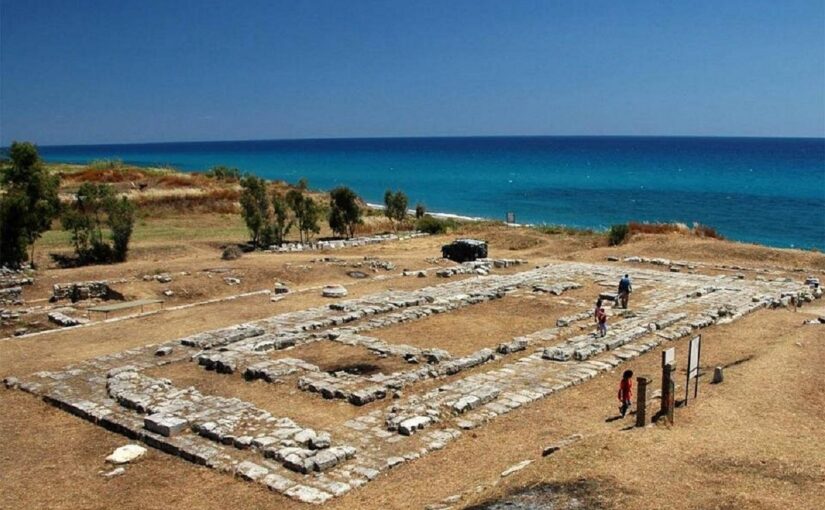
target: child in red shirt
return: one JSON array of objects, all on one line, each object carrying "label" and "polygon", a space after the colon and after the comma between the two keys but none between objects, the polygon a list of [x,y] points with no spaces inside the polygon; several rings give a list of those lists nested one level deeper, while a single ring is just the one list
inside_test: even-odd
[{"label": "child in red shirt", "polygon": [[631,405],[632,391],[632,381],[633,373],[631,370],[627,370],[623,373],[623,377],[620,383],[620,387],[618,393],[618,398],[621,403],[619,410],[623,418],[626,414]]},{"label": "child in red shirt", "polygon": [[598,330],[601,337],[605,337],[607,330],[607,315],[603,307],[601,307],[596,310],[596,320],[598,324]]}]

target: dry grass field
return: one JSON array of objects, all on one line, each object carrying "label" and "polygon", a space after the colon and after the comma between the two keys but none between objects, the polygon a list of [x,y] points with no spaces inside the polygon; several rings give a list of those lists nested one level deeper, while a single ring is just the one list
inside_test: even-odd
[{"label": "dry grass field", "polygon": [[[623,368],[657,379],[661,347],[599,376],[518,409],[464,434],[445,448],[381,474],[377,479],[323,505],[329,509],[416,508],[442,503],[457,508],[525,508],[662,509],[820,509],[825,501],[825,393],[821,375],[825,357],[825,326],[801,324],[825,313],[822,301],[798,310],[761,310],[731,324],[714,326],[704,331],[699,399],[677,409],[675,424],[632,428],[633,418],[616,419],[616,388]],[[400,277],[401,269],[439,268],[439,246],[465,234],[489,240],[492,257],[528,259],[530,267],[560,261],[605,262],[607,256],[663,257],[715,265],[695,269],[704,274],[736,273],[719,265],[772,269],[771,277],[805,278],[799,267],[821,273],[825,268],[825,255],[813,252],[773,249],[678,233],[640,233],[621,246],[609,247],[601,234],[547,234],[532,229],[470,224],[451,234],[322,253],[251,253],[231,262],[220,260],[220,247],[247,238],[241,220],[234,214],[196,209],[188,215],[177,215],[172,208],[140,218],[129,261],[121,264],[64,269],[49,266],[48,252],[68,249],[65,232],[49,232],[38,247],[41,266],[34,284],[23,291],[28,306],[46,306],[52,284],[95,279],[117,280],[113,287],[130,299],[162,297],[165,311],[0,340],[0,378],[56,369],[93,357],[164,342],[202,331],[330,303],[319,294],[319,286],[341,282],[355,298],[390,289],[413,290],[445,282],[430,273],[426,278]],[[121,476],[106,478],[100,474],[111,469],[103,459],[128,439],[59,410],[20,390],[0,390],[0,508],[309,508],[265,488],[152,449]],[[590,283],[559,298],[523,293],[375,331],[373,336],[386,342],[447,349],[462,356],[513,337],[553,326],[560,317],[590,305],[602,287]],[[292,380],[280,385],[245,381],[240,374],[208,374],[193,362],[151,368],[150,375],[168,378],[180,387],[193,386],[203,393],[240,398],[274,413],[288,408],[307,425],[326,430],[387,403],[373,403],[362,408],[300,392]],[[379,357],[359,347],[324,342],[272,353],[269,358],[298,357],[331,372],[347,367],[383,375],[406,368],[400,359]],[[367,256],[393,262],[397,270],[372,272],[363,280],[347,276]],[[683,396],[687,339],[672,342],[680,359],[677,396]],[[276,281],[286,283],[293,291],[277,303],[258,291],[271,290]],[[581,439],[544,458],[542,447],[577,433]],[[709,374],[715,366],[726,366],[724,384],[709,385]],[[500,476],[509,467],[526,459],[533,462],[511,476]],[[143,275],[170,273],[172,282],[144,281]],[[475,375],[502,365],[497,360],[465,372]],[[134,176],[164,187],[163,174]],[[33,313],[21,323],[44,321],[42,314]],[[436,387],[436,381],[424,381],[422,391]],[[242,283],[228,286],[226,276],[238,278]],[[641,290],[633,299],[648,299]]]}]

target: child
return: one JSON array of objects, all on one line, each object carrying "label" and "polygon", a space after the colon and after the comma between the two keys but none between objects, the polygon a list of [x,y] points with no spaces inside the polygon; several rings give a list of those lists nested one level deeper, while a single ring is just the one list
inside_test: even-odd
[{"label": "child", "polygon": [[618,393],[618,398],[621,403],[619,410],[622,417],[625,417],[626,414],[631,405],[632,389],[632,383],[633,371],[627,370],[623,373],[623,377],[620,383],[620,387]]},{"label": "child", "polygon": [[596,312],[596,318],[598,325],[599,336],[603,337],[606,335],[607,327],[607,316],[605,311],[603,307],[599,307]]}]

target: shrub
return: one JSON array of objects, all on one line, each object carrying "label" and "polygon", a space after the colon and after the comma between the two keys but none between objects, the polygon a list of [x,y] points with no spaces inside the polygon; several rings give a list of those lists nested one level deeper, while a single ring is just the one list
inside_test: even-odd
[{"label": "shrub", "polygon": [[611,226],[608,232],[608,238],[610,246],[615,246],[621,244],[625,241],[628,236],[629,232],[629,228],[627,224],[617,224]]},{"label": "shrub", "polygon": [[694,224],[693,230],[694,234],[700,237],[712,238],[721,240],[725,240],[724,236],[717,232],[715,228],[705,225],[699,224]]},{"label": "shrub", "polygon": [[[61,221],[65,229],[71,231],[77,257],[80,264],[95,263],[120,262],[125,260],[128,252],[128,245],[132,234],[135,216],[135,206],[124,197],[118,199],[111,185],[103,184],[83,183],[77,192],[74,203],[64,210]],[[107,229],[112,243],[107,240],[104,234]]]},{"label": "shrub", "polygon": [[241,173],[239,169],[232,167],[228,167],[221,165],[213,167],[205,173],[207,177],[222,181],[233,182],[238,182],[241,178]]},{"label": "shrub", "polygon": [[564,225],[537,225],[532,228],[543,234],[552,235],[566,234],[567,235],[585,235],[594,233],[592,229],[580,228],[572,227]]},{"label": "shrub", "polygon": [[420,203],[419,202],[416,206],[415,211],[415,215],[416,219],[420,219],[424,217],[426,213],[426,209],[424,205]]},{"label": "shrub", "polygon": [[419,231],[431,234],[442,234],[454,229],[458,226],[455,220],[437,218],[430,215],[426,215],[416,221],[415,228]]},{"label": "shrub", "polygon": [[229,245],[223,250],[221,258],[224,260],[234,260],[238,259],[242,256],[242,252],[241,248],[236,245]]}]

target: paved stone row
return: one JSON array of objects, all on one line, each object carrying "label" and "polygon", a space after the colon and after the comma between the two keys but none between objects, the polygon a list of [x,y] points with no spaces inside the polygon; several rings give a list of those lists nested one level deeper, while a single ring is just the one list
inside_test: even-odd
[{"label": "paved stone row", "polygon": [[294,252],[337,249],[356,247],[382,243],[390,241],[395,241],[412,239],[426,236],[430,234],[422,232],[414,231],[405,233],[393,234],[388,234],[358,237],[347,239],[323,241],[319,241],[312,243],[283,243],[279,245],[270,246],[270,251],[277,252]]}]

